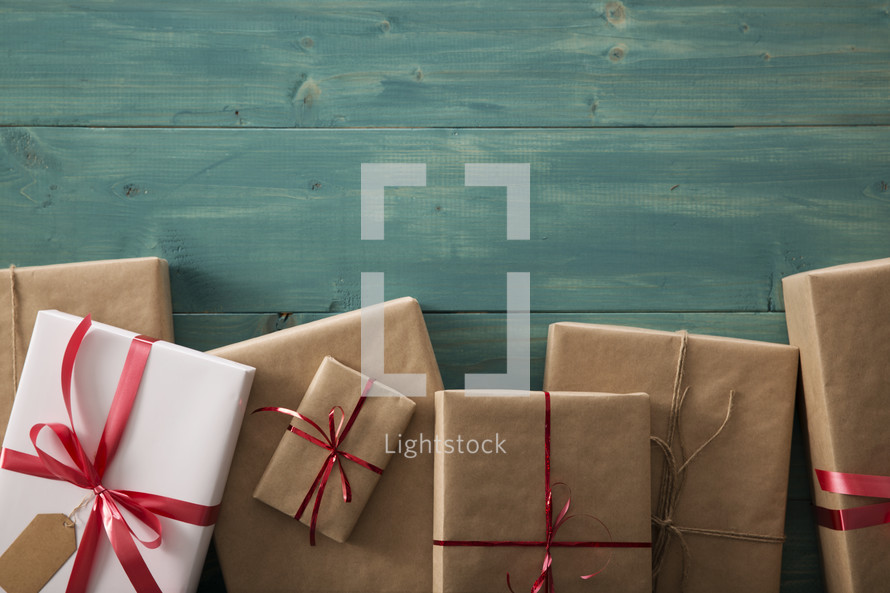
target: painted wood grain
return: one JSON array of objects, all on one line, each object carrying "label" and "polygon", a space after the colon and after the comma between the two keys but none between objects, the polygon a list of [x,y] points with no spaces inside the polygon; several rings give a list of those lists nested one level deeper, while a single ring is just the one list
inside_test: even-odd
[{"label": "painted wood grain", "polygon": [[506,0],[440,2],[427,0],[292,2],[283,0],[143,2],[5,0],[0,7],[0,38],[5,52],[0,63],[0,125],[284,127],[687,126],[890,124],[890,34],[890,8],[885,1],[853,0],[846,2],[787,0],[780,3],[718,0],[704,1]]},{"label": "painted wood grain", "polygon": [[[342,311],[358,306],[361,272],[385,272],[387,295],[415,295],[429,311],[503,311],[506,305],[506,272],[530,272],[532,311],[781,311],[781,277],[799,270],[888,256],[890,245],[890,127],[628,130],[282,130],[7,128],[0,130],[0,250],[6,262],[24,265],[154,254],[170,260],[175,312]],[[428,186],[386,189],[385,241],[360,240],[361,164],[369,162],[426,163]],[[531,228],[529,241],[506,240],[506,193],[503,187],[464,187],[464,163],[530,162]]]}]

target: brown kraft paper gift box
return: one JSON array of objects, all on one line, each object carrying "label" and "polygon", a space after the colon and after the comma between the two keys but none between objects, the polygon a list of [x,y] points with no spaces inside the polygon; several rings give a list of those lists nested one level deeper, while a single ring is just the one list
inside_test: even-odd
[{"label": "brown kraft paper gift box", "polygon": [[[478,543],[539,542],[546,539],[545,490],[545,393],[518,392],[508,395],[479,391],[467,396],[464,391],[445,391],[436,393],[436,423],[434,593],[459,593],[507,591],[507,573],[514,591],[528,591],[542,572],[545,546],[485,546]],[[645,593],[651,590],[650,504],[649,499],[649,397],[645,394],[550,393],[550,481],[553,503],[552,526],[571,495],[570,515],[576,515],[553,533],[554,542],[601,542],[634,547],[551,547],[553,588],[561,593],[613,591]],[[482,448],[486,439],[491,441],[487,455]],[[579,577],[600,571],[588,581]],[[470,441],[481,443],[474,454]]]},{"label": "brown kraft paper gift box", "polygon": [[[431,590],[432,582],[433,454],[422,454],[410,459],[402,455],[394,455],[347,542],[341,544],[322,536],[310,547],[306,527],[297,521],[282,521],[281,513],[251,496],[276,448],[279,436],[290,422],[281,414],[277,425],[255,416],[246,418],[239,437],[214,537],[228,593],[279,592],[386,592],[415,593]],[[296,410],[324,356],[331,356],[350,368],[361,370],[361,313],[352,311],[215,350],[212,354],[254,366],[257,370],[247,410],[274,405]],[[402,438],[430,437],[434,430],[434,393],[443,386],[419,304],[408,297],[387,302],[384,307],[385,372],[425,374],[426,393],[417,395],[400,389],[416,403],[415,413]]]},{"label": "brown kraft paper gift box", "polygon": [[[579,323],[558,323],[550,326],[544,377],[544,389],[591,390],[613,392],[642,391],[651,395],[652,455],[653,565],[654,589],[659,592],[712,593],[779,592],[782,548],[798,358],[798,350],[792,346],[708,336]],[[670,450],[675,460],[670,472],[664,450]]]},{"label": "brown kraft paper gift box", "polygon": [[[790,342],[800,348],[805,423],[812,473],[815,506],[835,510],[888,502],[883,499],[824,492],[816,479],[815,470],[883,476],[890,476],[889,436],[890,408],[890,258],[834,267],[794,275],[783,279],[785,307]],[[827,589],[830,593],[887,591],[890,574],[889,525],[876,525],[850,530],[836,530],[820,525],[818,529]]]},{"label": "brown kraft paper gift box", "polygon": [[90,313],[94,320],[166,341],[174,341],[168,268],[166,260],[150,257],[3,269],[0,273],[0,443],[4,436],[15,393],[38,310],[54,309],[82,317]]},{"label": "brown kraft paper gift box", "polygon": [[[385,480],[385,471],[400,438],[414,412],[415,402],[377,381],[368,385],[369,378],[341,364],[331,357],[325,357],[296,411],[322,429],[322,434],[305,421],[293,417],[290,425],[317,439],[330,439],[328,419],[330,411],[335,410],[334,421],[344,427],[337,435],[346,434],[338,444],[338,449],[378,469],[380,473],[343,458],[333,466],[320,503],[316,530],[341,543],[347,540],[380,478]],[[288,430],[281,437],[279,444],[254,493],[254,497],[287,515],[281,520],[293,519],[308,498],[308,503],[299,520],[309,527],[316,496],[313,484],[322,467],[328,462],[330,451]],[[345,503],[341,488],[341,466],[351,488],[351,500]],[[349,422],[366,388],[366,394],[353,423]]]}]

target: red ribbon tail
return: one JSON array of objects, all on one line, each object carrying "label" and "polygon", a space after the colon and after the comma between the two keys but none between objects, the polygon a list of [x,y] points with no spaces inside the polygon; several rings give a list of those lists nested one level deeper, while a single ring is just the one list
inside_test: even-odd
[{"label": "red ribbon tail", "polygon": [[552,572],[551,568],[552,564],[552,556],[548,548],[545,555],[545,559],[543,564],[541,573],[531,588],[532,593],[538,593],[543,588],[545,583],[548,585],[548,590],[552,593]]},{"label": "red ribbon tail", "polygon": [[313,483],[302,501],[300,506],[294,516],[295,519],[299,520],[301,518],[318,487],[324,475],[325,470],[327,466],[327,459],[319,471]]},{"label": "red ribbon tail", "polygon": [[[91,512],[78,546],[72,571],[65,593],[85,593],[87,588],[101,532],[98,513]],[[93,508],[94,512],[99,503],[97,499]]]},{"label": "red ribbon tail", "polygon": [[99,496],[96,508],[100,508],[106,533],[114,552],[135,590],[139,593],[163,593],[150,571],[136,545],[129,528],[117,509],[106,503]]},{"label": "red ribbon tail", "polygon": [[339,454],[337,457],[337,464],[339,468],[341,477],[341,482],[343,498],[344,502],[348,503],[352,501],[351,492],[351,487],[341,462]]},{"label": "red ribbon tail", "polygon": [[515,593],[512,587],[509,572],[506,575],[506,580],[508,589],[511,593]]},{"label": "red ribbon tail", "polygon": [[315,536],[318,516],[321,502],[326,485],[335,462],[333,455],[329,457],[327,462],[324,467],[324,474],[319,484],[313,509],[310,522],[310,546],[315,546]]}]

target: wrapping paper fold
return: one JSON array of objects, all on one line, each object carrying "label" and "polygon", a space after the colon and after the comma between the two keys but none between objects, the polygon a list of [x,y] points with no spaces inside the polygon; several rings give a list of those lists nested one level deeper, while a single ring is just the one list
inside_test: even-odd
[{"label": "wrapping paper fold", "polygon": [[[783,284],[789,340],[800,349],[805,423],[812,471],[838,472],[879,476],[878,480],[890,481],[890,460],[888,456],[890,411],[890,258],[805,272],[785,278]],[[879,524],[852,530],[838,530],[822,526],[818,528],[827,590],[831,593],[885,591],[890,577],[890,560],[888,544],[890,525]],[[875,504],[887,504],[887,499],[856,496],[823,490],[814,474],[814,504],[828,511],[850,512],[852,508]],[[884,509],[879,515],[888,516]]]},{"label": "wrapping paper fold", "polygon": [[[213,508],[220,502],[254,369],[161,341],[151,345],[117,449],[108,455],[107,471],[100,471],[102,504],[110,505],[107,491],[136,491],[208,508],[206,526],[161,517],[162,539],[160,547],[151,549],[135,544],[159,588],[167,593],[196,590],[212,529]],[[71,426],[64,402],[61,377],[63,356],[80,318],[54,311],[39,313],[4,443],[3,468],[0,472],[0,550],[5,550],[37,513],[70,513],[82,503],[87,505],[76,513],[79,547],[84,548],[83,534],[97,508],[101,508],[99,497],[85,500],[90,488],[11,469],[10,462],[20,455],[11,451],[34,455],[35,451],[29,433],[36,424],[57,423]],[[74,429],[87,455],[97,467],[102,467],[97,451],[123,369],[132,367],[128,354],[136,334],[95,322],[85,335],[74,364],[71,402]],[[100,527],[100,540],[89,575],[87,591],[117,592],[135,590]],[[42,590],[48,593],[65,591],[75,561],[72,557]],[[69,466],[73,463],[48,435],[40,437],[40,446]],[[143,539],[147,538],[141,524],[128,519]]]},{"label": "wrapping paper fold", "polygon": [[[433,458],[430,452],[411,458],[394,455],[347,542],[341,543],[320,536],[314,547],[309,545],[306,527],[296,521],[282,521],[281,513],[251,496],[276,448],[278,440],[269,438],[270,431],[287,429],[288,419],[281,415],[277,429],[271,429],[268,422],[246,421],[240,434],[214,538],[228,593],[267,591],[363,592],[367,591],[415,593],[432,589],[432,559],[429,547],[432,536]],[[362,312],[353,311],[218,349],[214,354],[258,368],[248,407],[252,410],[260,407],[275,406],[297,409],[323,358],[329,355],[350,368],[361,370]],[[384,336],[370,336],[383,345],[385,372],[422,374],[425,378],[425,393],[411,393],[388,380],[380,379],[412,399],[416,404],[414,416],[403,433],[403,439],[417,439],[422,432],[428,439],[433,432],[433,393],[443,387],[419,304],[409,297],[383,304]]]},{"label": "wrapping paper fold", "polygon": [[[379,470],[385,470],[414,411],[415,405],[413,401],[377,381],[368,386],[368,377],[341,364],[331,357],[325,357],[296,411],[313,422],[323,430],[320,434],[306,422],[294,417],[289,425],[317,439],[329,438],[328,417],[333,409],[335,424],[351,417],[367,385],[368,389],[361,407],[338,448]],[[283,435],[254,493],[255,497],[292,518],[308,503],[298,520],[309,527],[316,494],[312,495],[316,478],[328,459],[330,451],[288,430]],[[340,463],[333,465],[320,505],[317,521],[317,530],[340,543],[347,540],[379,480],[385,476],[341,457]],[[351,502],[345,502],[341,490],[341,469],[346,473],[351,492]]]},{"label": "wrapping paper fold", "polygon": [[151,257],[144,258],[87,262],[0,270],[0,441],[4,435],[14,396],[38,311],[46,309],[55,309],[81,316],[89,314],[97,321],[167,341],[173,341],[173,328],[168,269],[166,260]]},{"label": "wrapping paper fold", "polygon": [[[527,591],[542,574],[547,526],[545,511],[545,393],[466,396],[463,391],[445,391],[436,393],[436,464],[434,534],[434,591],[458,593],[507,591],[507,573],[514,591]],[[562,524],[553,535],[552,562],[553,591],[603,591],[646,592],[651,590],[649,500],[649,397],[644,394],[615,395],[554,392],[550,394],[550,482],[553,505],[551,525],[555,525],[567,499],[572,498],[568,514],[576,516]],[[605,547],[567,547],[574,543],[601,544]],[[580,576],[600,572],[584,581]],[[481,445],[473,453],[472,440]]]},{"label": "wrapping paper fold", "polygon": [[725,338],[579,323],[558,323],[550,326],[544,381],[545,390],[643,391],[651,396],[652,435],[666,444],[676,460],[674,473],[667,468],[662,447],[652,446],[652,512],[663,523],[652,532],[656,591],[767,593],[779,590],[791,436],[799,351],[791,346]]}]

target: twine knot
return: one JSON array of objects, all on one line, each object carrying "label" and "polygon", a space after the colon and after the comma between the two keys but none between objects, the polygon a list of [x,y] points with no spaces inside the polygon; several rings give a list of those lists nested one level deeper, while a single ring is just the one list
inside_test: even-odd
[{"label": "twine knot", "polygon": [[[657,578],[665,562],[667,550],[672,539],[676,540],[682,548],[683,567],[680,591],[684,591],[688,578],[688,564],[691,554],[684,534],[698,534],[737,540],[765,543],[782,543],[785,537],[724,530],[677,526],[672,519],[685,481],[686,472],[693,460],[721,434],[729,422],[733,411],[735,392],[730,389],[724,418],[721,424],[711,436],[687,457],[680,429],[681,412],[690,388],[681,390],[685,369],[685,362],[688,345],[688,332],[680,331],[681,343],[672,395],[667,438],[650,437],[651,442],[660,448],[664,457],[662,478],[656,513],[652,515],[652,523],[658,528],[653,547],[653,589],[657,584]],[[675,438],[679,446],[679,458],[674,452]]]}]

